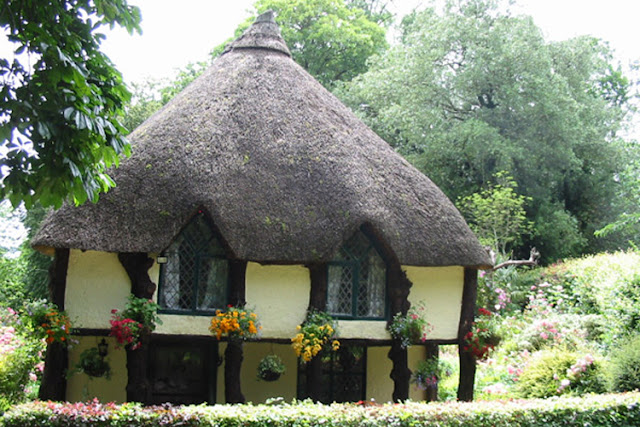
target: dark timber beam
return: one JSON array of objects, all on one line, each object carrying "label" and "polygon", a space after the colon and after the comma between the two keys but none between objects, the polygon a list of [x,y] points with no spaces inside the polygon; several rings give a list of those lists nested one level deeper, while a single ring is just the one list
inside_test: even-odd
[{"label": "dark timber beam", "polygon": [[[66,400],[66,371],[68,367],[68,350],[65,343],[55,342],[47,346],[45,358],[45,367],[38,395],[39,399],[46,400],[62,401]],[[57,305],[60,310],[64,310],[65,306],[66,281],[70,250],[65,248],[55,250],[54,260],[49,270],[49,293],[52,302]]]},{"label": "dark timber beam", "polygon": [[[127,401],[132,402],[139,402],[145,404],[150,403],[151,393],[151,386],[147,375],[149,367],[149,336],[143,334],[140,339],[141,345],[138,349],[134,350],[126,348],[127,358],[127,370],[128,380],[126,388],[127,397]],[[151,299],[156,289],[156,284],[152,282],[149,276],[148,271],[155,261],[148,257],[146,253],[119,253],[118,258],[125,270],[131,282],[131,292],[135,297],[140,298]]]},{"label": "dark timber beam", "polygon": [[457,397],[459,401],[473,401],[475,376],[476,372],[476,362],[475,358],[471,352],[464,351],[465,344],[464,338],[471,329],[474,318],[475,309],[477,294],[477,269],[465,268],[464,273],[464,283],[460,321],[459,325],[458,338],[460,369],[460,376]]}]

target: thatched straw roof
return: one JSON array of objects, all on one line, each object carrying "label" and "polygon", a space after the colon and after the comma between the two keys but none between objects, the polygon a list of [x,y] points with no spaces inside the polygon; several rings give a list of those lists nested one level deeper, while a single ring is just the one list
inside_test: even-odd
[{"label": "thatched straw roof", "polygon": [[262,16],[201,76],[130,135],[133,154],[111,173],[118,185],[95,204],[88,203],[79,207],[66,205],[46,218],[33,243],[38,249],[65,248],[119,252],[162,252],[199,208],[208,212],[234,257],[258,262],[309,263],[331,259],[341,244],[362,225],[367,223],[394,253],[402,264],[429,266],[451,265],[488,266],[489,258],[453,204],[428,178],[416,170],[292,59],[272,16]]}]

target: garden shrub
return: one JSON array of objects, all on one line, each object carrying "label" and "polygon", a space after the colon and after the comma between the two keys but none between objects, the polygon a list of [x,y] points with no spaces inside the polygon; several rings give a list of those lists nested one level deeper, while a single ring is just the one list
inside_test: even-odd
[{"label": "garden shrub", "polygon": [[5,427],[58,426],[72,427],[77,426],[108,427],[129,426],[210,426],[223,427],[240,426],[253,427],[316,426],[347,427],[366,426],[370,427],[435,425],[443,427],[454,426],[496,427],[507,426],[565,426],[569,425],[614,426],[640,425],[640,393],[627,393],[616,395],[593,395],[582,398],[576,397],[565,397],[544,400],[536,399],[516,401],[424,403],[412,402],[379,405],[374,402],[360,402],[356,404],[315,404],[309,401],[268,405],[206,405],[177,407],[166,405],[145,408],[137,404],[116,405],[112,403],[102,404],[96,401],[85,403],[32,402],[14,407],[0,419],[0,424]]},{"label": "garden shrub", "polygon": [[44,344],[40,339],[34,337],[33,331],[28,328],[28,323],[25,319],[21,319],[15,311],[9,308],[0,308],[0,397],[0,412],[4,411],[10,405],[34,397],[35,392],[34,388],[37,378],[38,368],[43,367],[40,363]]},{"label": "garden shrub", "polygon": [[608,376],[610,388],[615,391],[628,391],[640,389],[640,335],[635,335],[624,344],[612,352],[609,365]]},{"label": "garden shrub", "polygon": [[569,393],[577,394],[584,393],[600,393],[605,391],[606,387],[605,377],[601,362],[589,354],[582,355],[559,348],[541,350],[534,354],[519,376],[517,388],[520,395],[526,397],[544,398]]}]

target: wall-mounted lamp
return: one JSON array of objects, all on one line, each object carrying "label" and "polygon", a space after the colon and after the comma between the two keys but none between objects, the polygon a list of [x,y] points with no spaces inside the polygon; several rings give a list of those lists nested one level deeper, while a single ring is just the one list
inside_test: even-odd
[{"label": "wall-mounted lamp", "polygon": [[168,257],[166,256],[157,256],[156,261],[159,264],[166,264],[168,261]]},{"label": "wall-mounted lamp", "polygon": [[108,351],[108,344],[104,338],[102,338],[102,339],[98,344],[97,346],[99,355],[104,358],[107,355]]}]

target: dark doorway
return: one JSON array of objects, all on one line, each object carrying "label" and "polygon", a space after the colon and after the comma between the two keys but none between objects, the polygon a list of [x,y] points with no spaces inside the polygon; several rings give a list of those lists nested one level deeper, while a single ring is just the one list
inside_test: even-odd
[{"label": "dark doorway", "polygon": [[[321,403],[330,403],[357,402],[366,398],[366,347],[344,344],[337,352],[325,351],[318,357],[322,357],[322,389],[320,399]],[[306,369],[307,365],[300,363],[298,377],[298,399],[304,399],[309,397],[306,381],[307,377]]]},{"label": "dark doorway", "polygon": [[150,370],[149,375],[151,387],[151,404],[159,404],[167,402],[174,404],[196,404],[203,403],[214,404],[216,399],[216,390],[218,358],[218,343],[212,339],[182,338],[157,338],[152,341],[150,349]]}]

